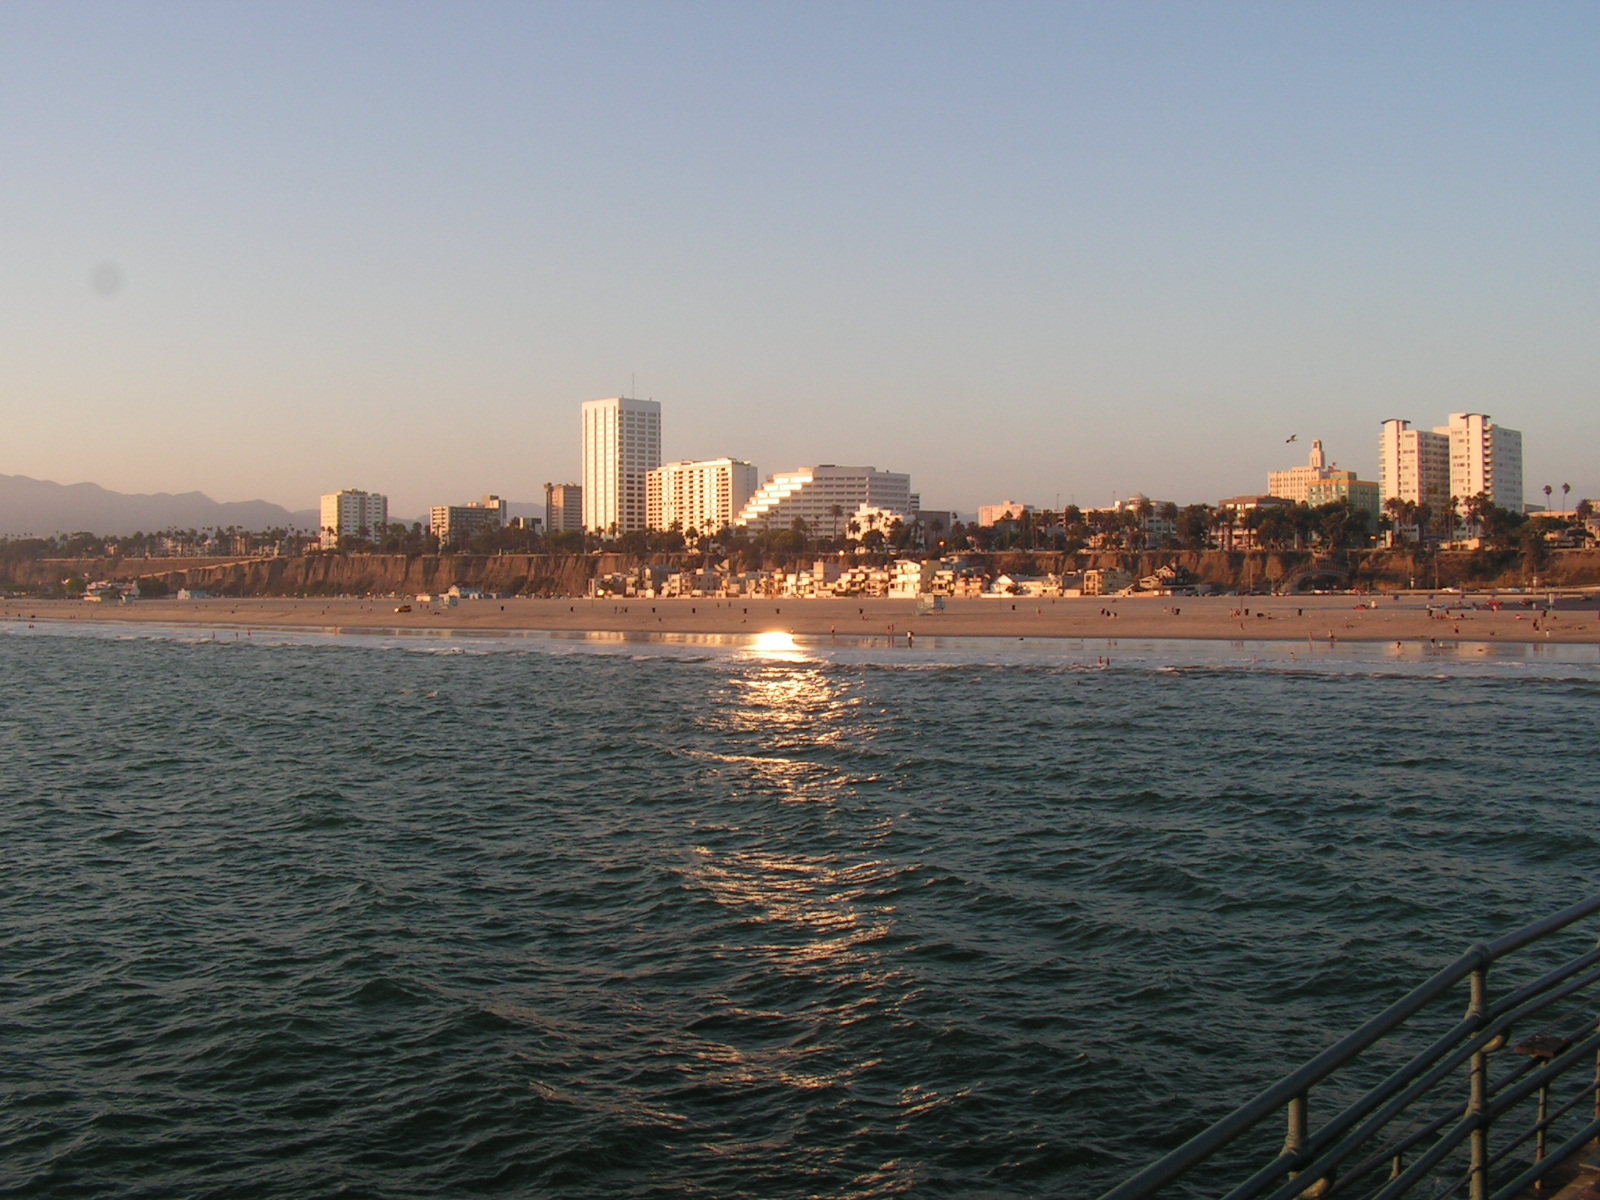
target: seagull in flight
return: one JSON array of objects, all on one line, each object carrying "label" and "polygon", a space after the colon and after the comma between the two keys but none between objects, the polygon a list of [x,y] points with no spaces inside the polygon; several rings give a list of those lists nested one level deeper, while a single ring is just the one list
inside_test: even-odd
[{"label": "seagull in flight", "polygon": [[1297,441],[1298,435],[1292,435],[1286,439],[1286,444],[1292,443]]}]

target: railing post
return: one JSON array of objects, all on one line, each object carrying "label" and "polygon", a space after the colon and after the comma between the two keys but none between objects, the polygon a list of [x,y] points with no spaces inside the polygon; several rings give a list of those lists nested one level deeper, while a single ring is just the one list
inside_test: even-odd
[{"label": "railing post", "polygon": [[[1470,1092],[1467,1112],[1473,1124],[1470,1135],[1469,1200],[1488,1200],[1489,1131],[1488,1098],[1488,1054],[1486,1045],[1472,1056],[1470,1070]],[[1482,1020],[1488,1009],[1487,982],[1487,964],[1473,970],[1470,978],[1471,994],[1468,1016]]]},{"label": "railing post", "polygon": [[[1286,1108],[1287,1128],[1282,1154],[1294,1160],[1304,1159],[1309,1153],[1309,1092],[1303,1092],[1289,1101]],[[1326,1191],[1332,1175],[1313,1181],[1300,1195],[1311,1200],[1322,1195]],[[1295,1178],[1300,1172],[1291,1170],[1290,1176]]]},{"label": "railing post", "polygon": [[1308,1093],[1302,1093],[1289,1100],[1287,1107],[1287,1131],[1282,1153],[1286,1156],[1298,1158],[1304,1153],[1308,1139]]}]

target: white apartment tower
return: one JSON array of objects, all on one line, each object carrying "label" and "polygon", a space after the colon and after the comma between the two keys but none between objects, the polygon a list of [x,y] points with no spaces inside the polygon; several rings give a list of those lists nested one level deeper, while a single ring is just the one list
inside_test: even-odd
[{"label": "white apartment tower", "polygon": [[1411,428],[1408,420],[1392,419],[1384,422],[1380,442],[1380,481],[1382,502],[1394,499],[1435,508],[1450,496],[1449,439],[1431,431]]},{"label": "white apartment tower", "polygon": [[658,401],[617,397],[586,402],[582,406],[583,435],[582,506],[584,528],[593,531],[626,533],[646,529],[646,476],[661,465],[661,411]]},{"label": "white apartment tower", "polygon": [[1520,432],[1495,425],[1483,414],[1451,413],[1448,424],[1431,430],[1411,429],[1408,420],[1384,421],[1380,444],[1382,498],[1427,504],[1437,512],[1454,497],[1458,504],[1482,492],[1497,506],[1517,513],[1523,510],[1522,441]]},{"label": "white apartment tower", "polygon": [[387,522],[387,496],[354,489],[346,489],[320,497],[320,525],[321,545],[324,550],[336,548],[341,537],[374,537]]},{"label": "white apartment tower", "polygon": [[1448,424],[1435,430],[1448,438],[1450,492],[1462,502],[1483,492],[1495,506],[1517,513],[1523,512],[1522,437],[1521,432],[1494,425],[1485,414],[1458,413],[1450,415]]},{"label": "white apartment tower", "polygon": [[647,478],[646,499],[647,527],[659,530],[676,529],[713,535],[730,525],[757,488],[757,471],[751,463],[728,458],[709,460],[672,462],[650,472]]}]

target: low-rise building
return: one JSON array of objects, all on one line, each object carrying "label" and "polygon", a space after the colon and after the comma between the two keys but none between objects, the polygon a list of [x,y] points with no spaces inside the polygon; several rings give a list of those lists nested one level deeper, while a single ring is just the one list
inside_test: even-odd
[{"label": "low-rise building", "polygon": [[507,502],[495,495],[488,495],[481,500],[462,505],[433,506],[430,511],[430,532],[437,538],[442,546],[462,546],[478,533],[485,530],[497,530],[504,527],[507,513]]},{"label": "low-rise building", "polygon": [[1081,591],[1082,596],[1099,596],[1114,595],[1129,589],[1133,582],[1131,573],[1120,569],[1110,568],[1092,568],[1084,570]]},{"label": "low-rise building", "polygon": [[1005,521],[1015,521],[1035,511],[1033,506],[1007,499],[1004,503],[979,506],[977,523],[982,527],[993,527]]},{"label": "low-rise building", "polygon": [[1292,508],[1295,502],[1287,498],[1265,494],[1236,496],[1219,501],[1218,509],[1232,518],[1219,524],[1219,548],[1228,551],[1247,551],[1256,549],[1258,545],[1255,514],[1263,510],[1277,508]]},{"label": "low-rise building", "polygon": [[910,598],[930,592],[934,578],[940,566],[935,560],[925,562],[912,559],[898,559],[893,565],[888,594],[893,597]]}]

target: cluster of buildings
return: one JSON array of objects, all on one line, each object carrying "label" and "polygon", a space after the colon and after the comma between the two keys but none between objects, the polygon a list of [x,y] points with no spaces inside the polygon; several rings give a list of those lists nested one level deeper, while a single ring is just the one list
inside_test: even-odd
[{"label": "cluster of buildings", "polygon": [[1460,503],[1482,493],[1496,506],[1517,513],[1524,512],[1521,432],[1493,424],[1484,414],[1458,413],[1449,415],[1448,423],[1431,431],[1411,428],[1409,420],[1391,419],[1384,423],[1380,443],[1380,470],[1384,500],[1428,506],[1437,511],[1453,499]]},{"label": "cluster of buildings", "polygon": [[[818,463],[761,478],[752,462],[730,456],[663,462],[662,405],[654,400],[615,396],[583,403],[580,482],[545,484],[544,518],[509,518],[507,503],[494,494],[464,505],[434,506],[428,528],[444,544],[463,544],[482,529],[519,524],[548,533],[588,532],[614,536],[652,529],[711,536],[731,526],[768,530],[798,529],[810,536],[853,537],[915,524],[936,532],[950,529],[960,519],[956,512],[924,510],[907,474],[868,467]],[[1221,523],[1218,543],[1232,549],[1248,548],[1256,514],[1265,509],[1344,502],[1369,515],[1375,528],[1389,501],[1437,512],[1481,494],[1501,508],[1523,512],[1522,434],[1495,424],[1484,414],[1456,413],[1434,430],[1412,428],[1409,420],[1386,420],[1380,440],[1380,480],[1365,480],[1327,460],[1321,440],[1313,442],[1308,463],[1268,473],[1266,492],[1222,499],[1217,508],[1234,514],[1232,523]],[[388,522],[387,499],[382,494],[349,489],[321,497],[321,544],[334,547],[342,536],[371,536]],[[978,525],[995,526],[1020,520],[1035,510],[1029,505],[1011,500],[979,508]],[[1172,535],[1171,504],[1155,506],[1138,496],[1140,518],[1152,539]]]},{"label": "cluster of buildings", "polygon": [[785,571],[759,569],[735,572],[728,563],[691,570],[667,565],[642,565],[630,571],[601,575],[589,581],[590,598],[655,598],[694,597],[732,599],[749,598],[886,597],[895,598],[936,597],[1033,598],[1133,594],[1192,594],[1201,589],[1180,569],[1167,567],[1136,581],[1128,571],[1092,569],[1066,574],[1021,575],[993,572],[962,556],[950,556],[936,560],[901,558],[886,566],[844,562],[838,559],[817,559],[809,566]]},{"label": "cluster of buildings", "polygon": [[[730,526],[764,530],[802,527],[808,534],[852,535],[928,519],[907,475],[867,466],[815,465],[769,476],[763,484],[753,463],[732,457],[662,462],[662,407],[655,401],[616,396],[582,404],[581,483],[547,484],[545,527],[550,533],[577,530],[615,535],[655,529],[713,535]],[[955,514],[944,513],[947,527]]]}]

